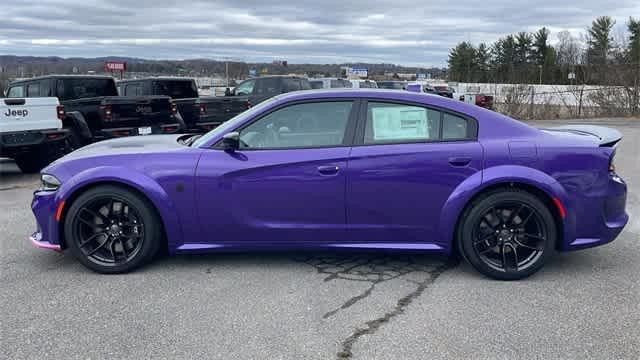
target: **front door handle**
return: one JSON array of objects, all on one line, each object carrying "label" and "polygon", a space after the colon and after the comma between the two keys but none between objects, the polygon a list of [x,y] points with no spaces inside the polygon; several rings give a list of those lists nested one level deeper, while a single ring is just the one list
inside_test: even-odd
[{"label": "front door handle", "polygon": [[472,159],[470,157],[466,157],[462,156],[463,157],[450,157],[449,159],[449,163],[453,166],[459,167],[466,166],[470,163]]},{"label": "front door handle", "polygon": [[338,173],[340,168],[338,167],[340,166],[331,165],[333,166],[319,166],[317,169],[320,174],[325,175],[334,175]]}]

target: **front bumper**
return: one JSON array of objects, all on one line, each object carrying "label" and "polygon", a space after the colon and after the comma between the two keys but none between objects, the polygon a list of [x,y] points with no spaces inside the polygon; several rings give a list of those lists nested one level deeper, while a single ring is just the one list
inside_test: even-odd
[{"label": "front bumper", "polygon": [[34,191],[34,195],[31,206],[32,211],[36,219],[37,227],[36,231],[29,238],[32,244],[37,247],[61,251],[62,247],[59,237],[60,231],[60,225],[55,216],[57,210],[60,205],[60,201],[56,199],[56,191],[38,191]]}]

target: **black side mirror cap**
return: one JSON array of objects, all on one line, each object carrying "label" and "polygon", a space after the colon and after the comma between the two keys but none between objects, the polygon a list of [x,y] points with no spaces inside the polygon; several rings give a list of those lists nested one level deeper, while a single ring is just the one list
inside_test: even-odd
[{"label": "black side mirror cap", "polygon": [[222,147],[224,151],[229,152],[233,152],[239,148],[240,136],[239,132],[232,132],[225,134],[222,138]]}]

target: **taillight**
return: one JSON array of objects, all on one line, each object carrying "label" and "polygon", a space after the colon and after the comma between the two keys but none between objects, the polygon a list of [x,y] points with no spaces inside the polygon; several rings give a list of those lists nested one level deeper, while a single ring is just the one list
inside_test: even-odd
[{"label": "taillight", "polygon": [[111,121],[112,119],[112,109],[111,105],[101,105],[100,108],[103,112],[105,122],[106,121]]},{"label": "taillight", "polygon": [[251,105],[250,101],[246,101],[245,105],[246,107],[246,109],[248,109],[252,107],[252,103]]},{"label": "taillight", "polygon": [[64,106],[62,105],[58,105],[56,109],[58,119],[60,120],[64,120],[65,114]]},{"label": "taillight", "polygon": [[204,104],[199,104],[199,111],[200,115],[205,115],[206,113],[206,105]]},{"label": "taillight", "polygon": [[177,127],[173,126],[168,126],[163,128],[163,131],[169,133],[173,132],[177,130]]},{"label": "taillight", "polygon": [[172,116],[174,116],[176,115],[178,111],[177,106],[175,103],[170,103],[170,105],[169,109]]},{"label": "taillight", "polygon": [[609,163],[609,165],[608,169],[610,173],[615,173],[616,169],[614,160],[615,156],[615,151],[611,156]]}]

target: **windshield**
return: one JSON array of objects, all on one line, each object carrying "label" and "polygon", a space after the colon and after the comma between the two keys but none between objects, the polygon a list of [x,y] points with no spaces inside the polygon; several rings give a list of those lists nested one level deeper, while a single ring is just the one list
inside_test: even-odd
[{"label": "windshield", "polygon": [[267,107],[274,101],[282,97],[282,94],[268,99],[249,109],[235,116],[214,129],[208,132],[193,142],[192,147],[199,147],[210,141],[213,138],[220,134],[226,133],[228,130],[232,129],[237,125],[241,123],[249,117],[251,117],[260,112]]}]

